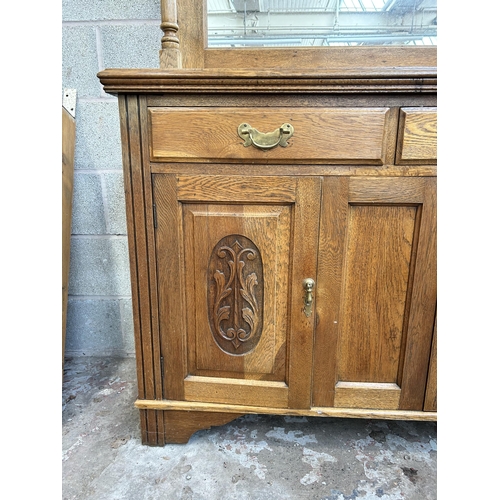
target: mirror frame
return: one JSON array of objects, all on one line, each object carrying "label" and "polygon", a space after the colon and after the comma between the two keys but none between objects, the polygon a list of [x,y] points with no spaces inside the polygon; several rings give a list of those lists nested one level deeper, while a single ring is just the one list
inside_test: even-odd
[{"label": "mirror frame", "polygon": [[263,47],[235,48],[208,48],[207,11],[207,0],[177,0],[177,11],[179,43],[182,56],[182,69],[238,69],[261,70],[341,70],[357,68],[432,67],[437,67],[437,46],[390,46],[350,47],[299,47],[267,48]]}]

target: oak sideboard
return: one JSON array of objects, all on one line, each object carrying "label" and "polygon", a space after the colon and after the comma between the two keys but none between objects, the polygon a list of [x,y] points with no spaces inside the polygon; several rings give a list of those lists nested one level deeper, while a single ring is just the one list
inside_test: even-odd
[{"label": "oak sideboard", "polygon": [[407,68],[318,70],[110,69],[98,73],[106,92],[118,96],[120,115],[138,377],[138,400],[144,444],[186,443],[194,432],[251,413],[312,416],[429,420],[437,419],[436,358],[436,70],[432,68]]}]

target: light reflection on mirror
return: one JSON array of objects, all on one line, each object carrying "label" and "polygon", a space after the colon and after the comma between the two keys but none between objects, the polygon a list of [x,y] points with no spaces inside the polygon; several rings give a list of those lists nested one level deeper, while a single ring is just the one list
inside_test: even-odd
[{"label": "light reflection on mirror", "polygon": [[208,47],[247,47],[258,46],[267,47],[312,46],[437,45],[437,0],[207,0]]}]

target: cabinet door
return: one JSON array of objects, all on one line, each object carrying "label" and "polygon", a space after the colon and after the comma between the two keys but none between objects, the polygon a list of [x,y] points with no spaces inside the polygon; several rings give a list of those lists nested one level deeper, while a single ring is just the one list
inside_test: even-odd
[{"label": "cabinet door", "polygon": [[321,178],[211,176],[154,174],[153,179],[157,219],[156,242],[161,346],[164,365],[164,399],[273,407],[309,408],[310,402],[312,347],[314,315],[306,316],[303,311],[304,293],[302,282],[307,277],[316,278],[317,248]]},{"label": "cabinet door", "polygon": [[434,319],[436,294],[436,199],[435,178],[358,178],[324,178],[318,271],[317,306],[318,325],[316,334],[313,405],[318,406],[391,410],[423,410]]}]

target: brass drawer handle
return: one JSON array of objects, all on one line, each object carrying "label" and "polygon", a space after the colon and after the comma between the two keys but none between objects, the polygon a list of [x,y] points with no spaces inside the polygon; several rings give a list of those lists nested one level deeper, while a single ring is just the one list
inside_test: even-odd
[{"label": "brass drawer handle", "polygon": [[253,144],[257,148],[265,150],[273,148],[279,145],[286,148],[288,145],[287,141],[293,136],[294,129],[292,125],[288,123],[284,123],[283,125],[272,132],[267,133],[263,133],[252,127],[247,123],[241,123],[238,128],[238,135],[245,141],[243,146],[247,147]]}]

